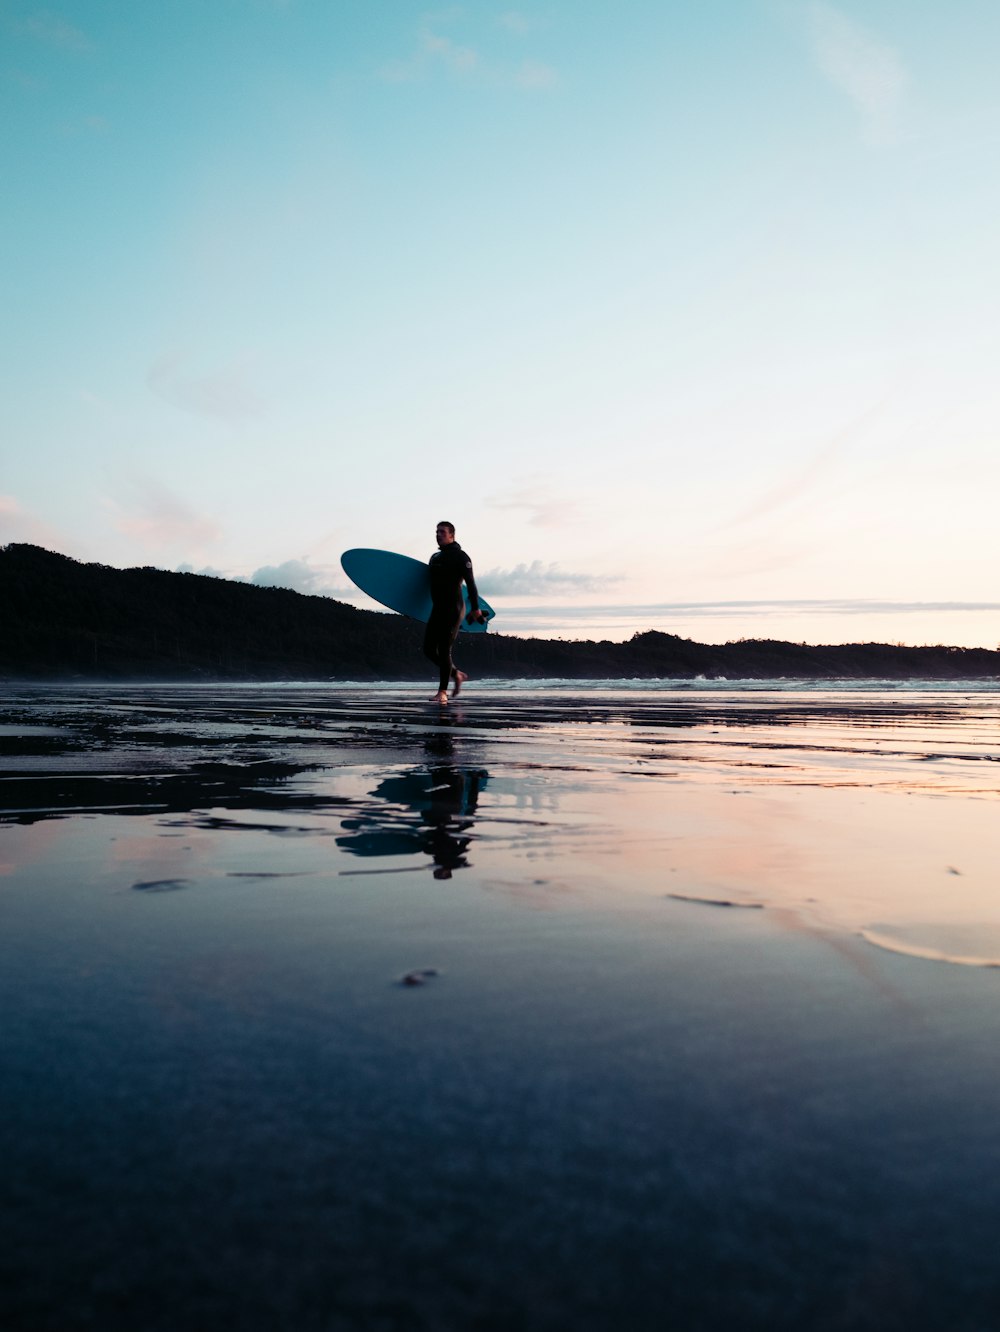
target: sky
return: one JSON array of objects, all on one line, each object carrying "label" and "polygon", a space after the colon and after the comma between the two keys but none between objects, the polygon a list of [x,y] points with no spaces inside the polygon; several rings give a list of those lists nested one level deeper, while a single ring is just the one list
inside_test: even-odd
[{"label": "sky", "polygon": [[26,540],[84,561],[210,573],[373,605],[341,573],[340,552],[359,545],[429,557],[438,520],[453,521],[502,632],[620,640],[653,628],[709,642],[768,637],[803,642],[1000,644],[1000,347],[1000,4],[992,0],[556,0],[432,5],[391,0],[0,0],[0,544]]}]

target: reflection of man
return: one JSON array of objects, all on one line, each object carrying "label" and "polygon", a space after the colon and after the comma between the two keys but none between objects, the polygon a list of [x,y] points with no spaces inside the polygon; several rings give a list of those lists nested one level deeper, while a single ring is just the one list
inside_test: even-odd
[{"label": "reflection of man", "polygon": [[486,772],[460,772],[449,767],[432,769],[430,775],[433,784],[430,789],[431,804],[424,816],[424,821],[432,830],[423,838],[423,849],[431,855],[434,863],[434,878],[439,879],[451,879],[453,870],[467,865],[466,852],[472,837],[455,835],[471,827],[478,800],[480,782],[486,778]]},{"label": "reflection of man", "polygon": [[439,549],[431,558],[428,564],[432,602],[432,610],[426,629],[423,648],[425,655],[439,668],[439,689],[433,701],[439,704],[447,704],[449,679],[454,682],[453,697],[457,695],[467,675],[454,666],[451,651],[461,625],[464,610],[463,581],[468,586],[470,607],[469,618],[481,623],[485,617],[479,609],[477,590],[470,558],[456,541],[454,524],[440,521],[436,529],[436,538]]},{"label": "reflection of man", "polygon": [[[480,792],[489,777],[485,770],[457,769],[448,764],[384,778],[370,794],[383,804],[370,808],[359,815],[342,821],[345,834],[336,838],[337,845],[352,855],[379,857],[424,853],[431,857],[435,879],[450,879],[454,871],[468,865],[467,855]],[[419,816],[415,823],[410,810]]]}]

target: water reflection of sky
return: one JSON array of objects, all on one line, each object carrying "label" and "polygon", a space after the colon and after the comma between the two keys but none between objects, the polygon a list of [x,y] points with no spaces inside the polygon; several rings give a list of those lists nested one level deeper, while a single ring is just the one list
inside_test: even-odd
[{"label": "water reflection of sky", "polygon": [[[999,839],[995,815],[1000,778],[1000,696],[884,692],[791,694],[787,691],[683,696],[646,690],[484,690],[443,717],[406,689],[183,689],[14,691],[0,733],[10,769],[0,785],[7,820],[26,825],[117,813],[140,822],[105,852],[110,876],[127,864],[135,884],[185,886],[214,875],[362,875],[424,872],[539,906],[585,897],[613,909],[630,896],[762,907],[907,953],[981,963],[1000,961]],[[6,871],[16,873],[19,856],[42,856],[45,838],[7,840]],[[76,842],[94,845],[81,827],[50,842],[53,869]],[[261,870],[246,841],[284,843]]]}]

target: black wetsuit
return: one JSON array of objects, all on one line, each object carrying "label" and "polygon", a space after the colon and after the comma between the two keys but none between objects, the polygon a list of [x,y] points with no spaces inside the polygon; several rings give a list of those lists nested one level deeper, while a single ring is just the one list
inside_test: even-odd
[{"label": "black wetsuit", "polygon": [[450,652],[460,628],[465,611],[462,584],[464,580],[468,588],[471,612],[478,611],[478,595],[470,559],[457,542],[452,542],[437,551],[431,558],[428,565],[432,600],[432,613],[427,623],[423,651],[439,669],[439,691],[446,691],[450,680],[456,673]]}]

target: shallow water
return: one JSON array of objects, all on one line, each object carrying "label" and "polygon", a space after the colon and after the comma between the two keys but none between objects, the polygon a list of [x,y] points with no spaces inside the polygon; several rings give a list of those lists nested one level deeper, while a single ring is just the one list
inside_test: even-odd
[{"label": "shallow water", "polygon": [[[521,883],[529,862],[614,910],[635,893],[763,907],[893,948],[958,963],[1000,965],[1000,819],[1000,693],[909,690],[718,690],[554,684],[516,688],[506,684],[482,686],[441,715],[417,689],[378,687],[195,687],[24,691],[9,698],[1,740],[9,765],[0,792],[7,819],[28,826],[45,819],[89,812],[128,813],[156,821],[157,832],[143,831],[147,878],[187,878],[188,856],[165,839],[164,815],[174,813],[173,827],[220,832],[253,825],[277,835],[334,837],[323,845],[324,873],[361,873],[345,858],[366,857],[368,873],[472,870],[482,884]],[[39,854],[39,837],[7,832],[7,859],[16,866],[23,847]],[[206,863],[230,842],[220,836],[199,850]],[[284,859],[298,866],[310,855],[301,845]]]},{"label": "shallow water", "polygon": [[1000,696],[995,689],[581,686],[477,685],[442,715],[418,689],[396,686],[95,687],[9,690],[0,718],[0,941],[6,1194],[0,1260],[0,1313],[19,1326],[387,1328],[776,1328],[990,1327],[1000,1308],[993,1238],[1000,1215],[994,1127],[1000,1103],[995,1051],[1000,999]]}]

